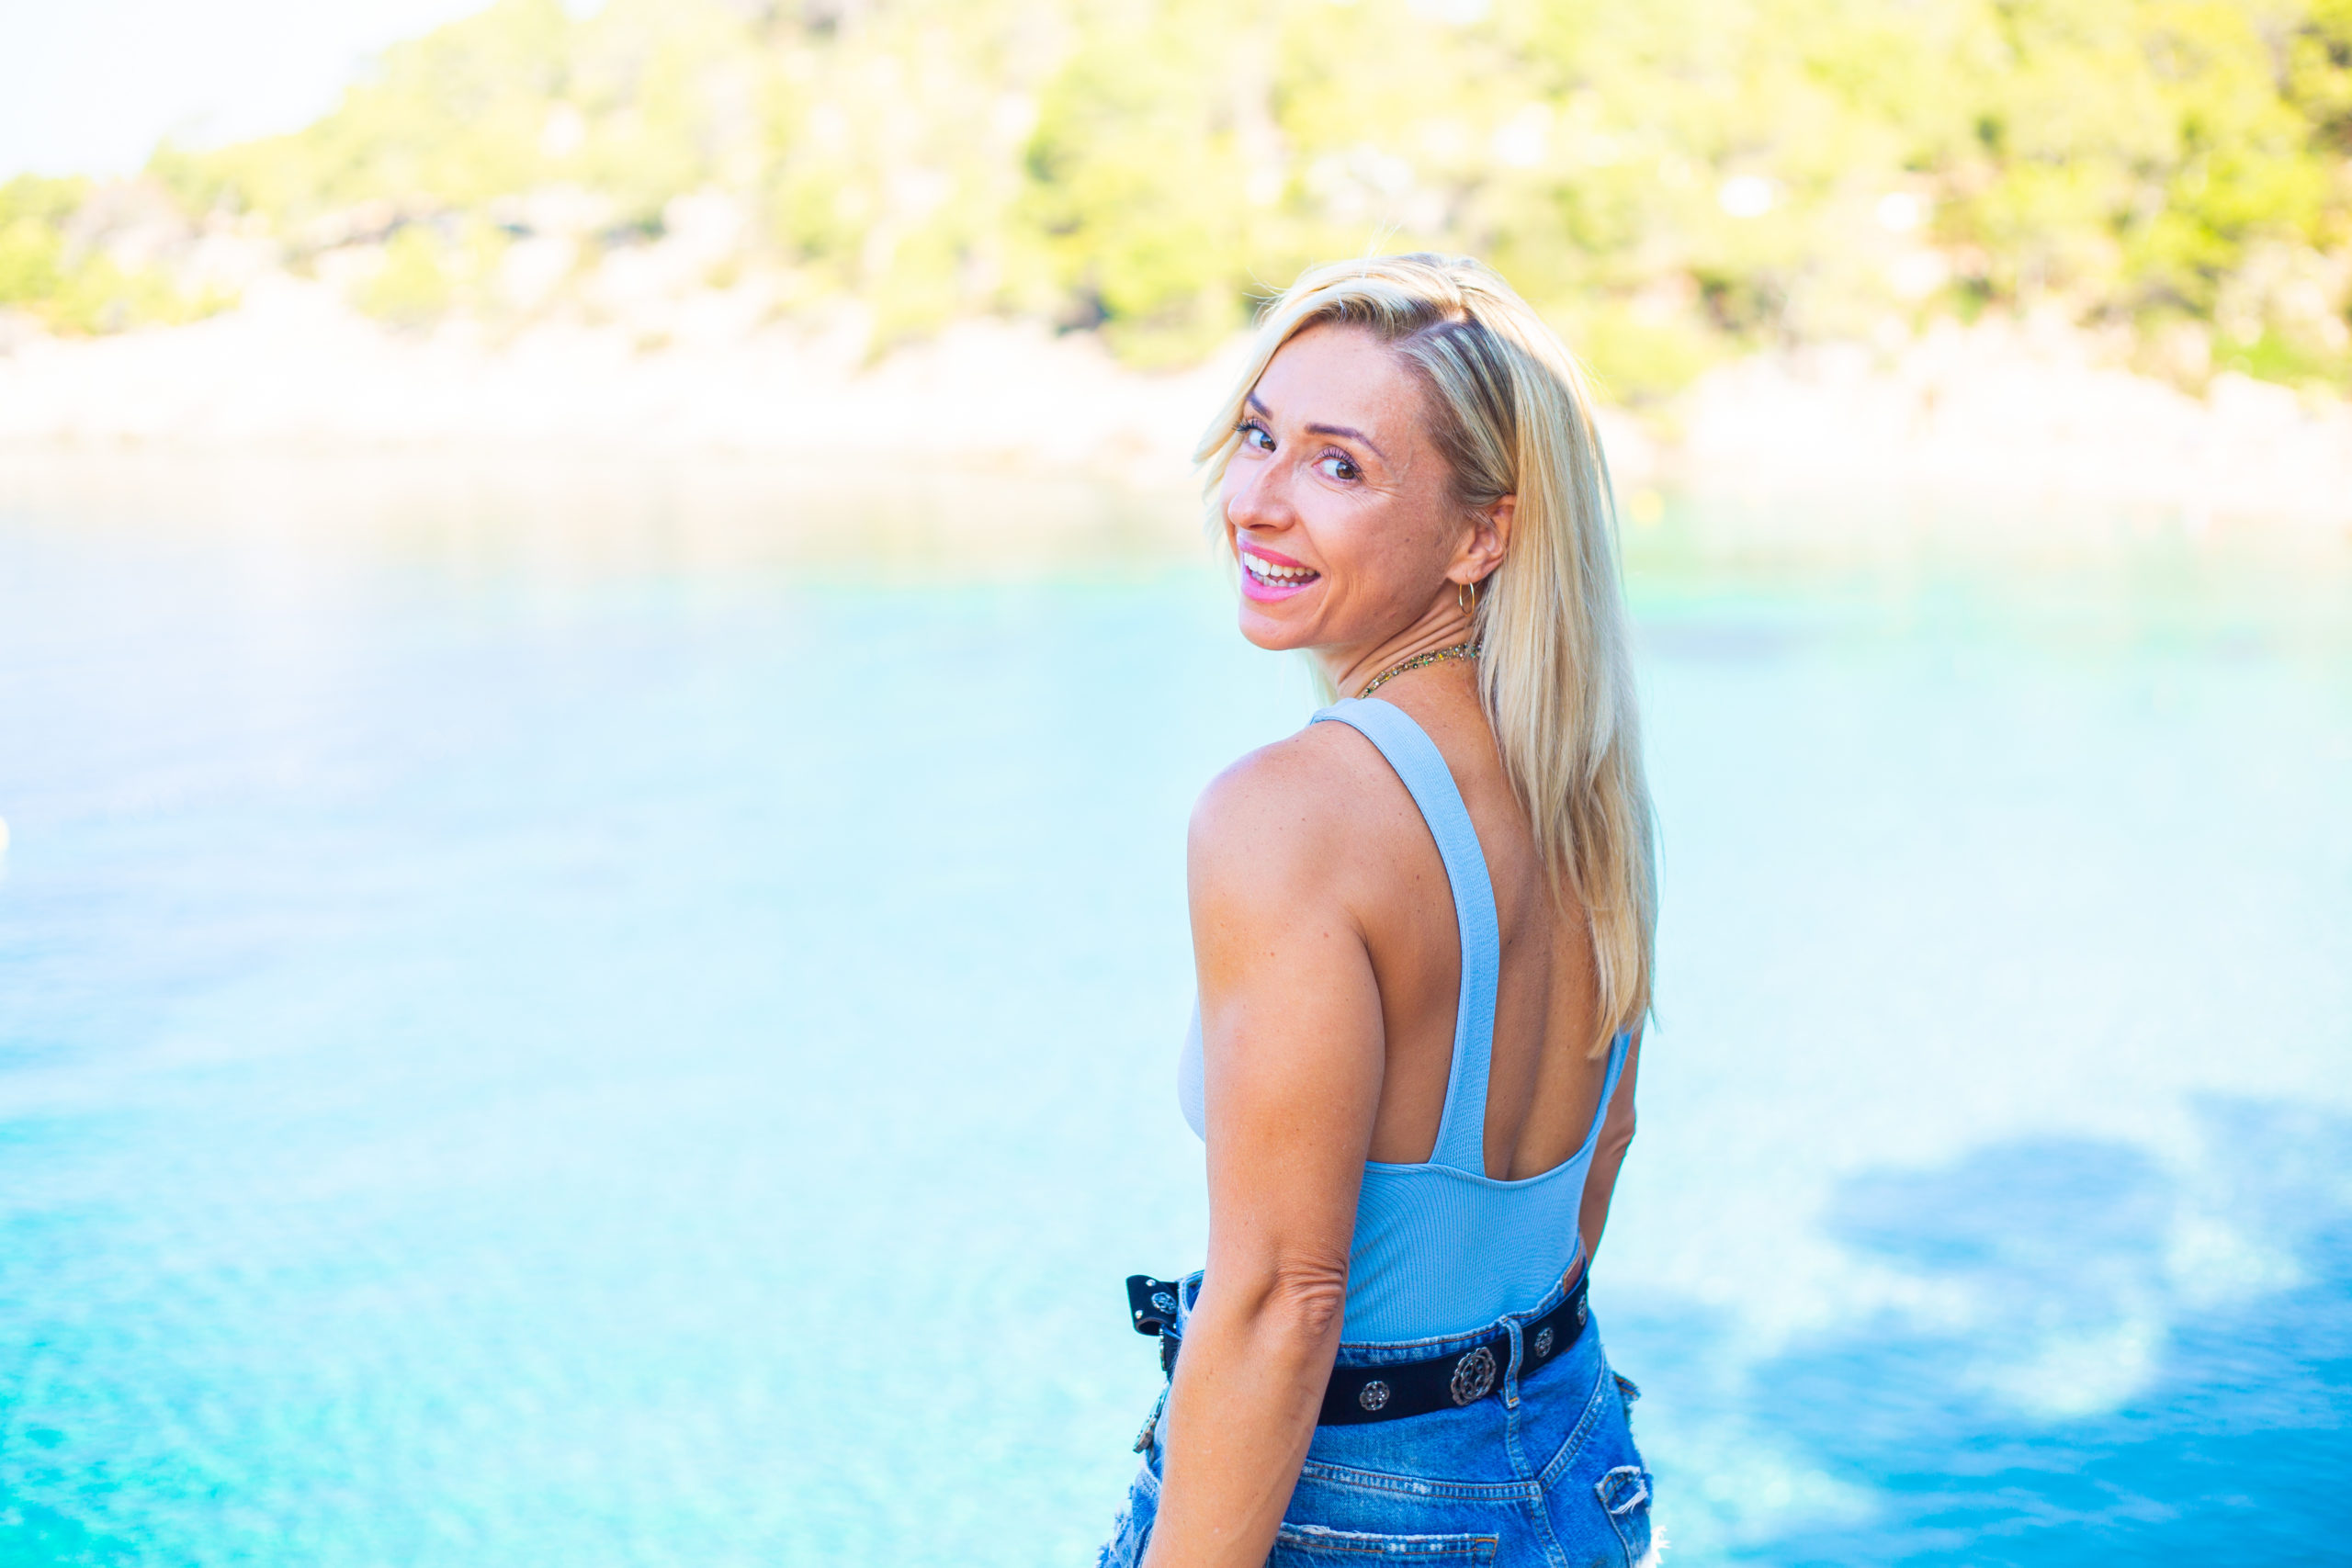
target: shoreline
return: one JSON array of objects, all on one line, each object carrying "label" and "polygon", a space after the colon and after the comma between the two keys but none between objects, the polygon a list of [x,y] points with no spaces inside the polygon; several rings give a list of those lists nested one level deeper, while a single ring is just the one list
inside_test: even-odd
[{"label": "shoreline", "polygon": [[[79,341],[28,334],[0,344],[0,455],[39,468],[82,458],[431,458],[512,465],[725,459],[724,465],[823,466],[806,491],[852,490],[861,473],[901,482],[935,470],[1129,494],[1153,513],[1190,489],[1190,445],[1241,359],[1238,340],[1199,367],[1150,374],[1120,367],[1093,337],[1023,322],[969,321],[868,364],[858,322],[820,335],[750,323],[712,293],[665,344],[642,347],[618,328],[550,322],[503,336],[458,321],[426,336],[398,333],[354,312],[323,285],[279,276],[257,283],[241,309],[193,324]],[[2338,534],[2352,529],[2352,403],[2222,373],[2200,398],[2104,362],[2095,339],[2054,323],[1994,321],[1965,329],[1949,321],[1893,345],[1833,344],[1770,353],[1716,366],[1668,403],[1600,411],[1605,443],[1633,523],[1652,521],[1665,493],[1859,516],[1890,505],[1973,508],[1998,529],[2070,532],[2073,513],[2156,512],[2196,532],[2224,521]]]}]

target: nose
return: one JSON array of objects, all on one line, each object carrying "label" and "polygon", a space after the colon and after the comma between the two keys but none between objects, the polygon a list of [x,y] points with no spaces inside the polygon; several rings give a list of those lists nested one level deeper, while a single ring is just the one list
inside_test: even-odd
[{"label": "nose", "polygon": [[1295,520],[1281,474],[1282,465],[1278,460],[1256,459],[1238,453],[1227,468],[1224,483],[1224,515],[1230,527],[1256,532],[1277,532]]}]

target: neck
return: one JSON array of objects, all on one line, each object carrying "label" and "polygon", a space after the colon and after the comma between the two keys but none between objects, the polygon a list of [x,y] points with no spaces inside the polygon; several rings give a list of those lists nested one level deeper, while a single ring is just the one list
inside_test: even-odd
[{"label": "neck", "polygon": [[1415,657],[1473,640],[1476,629],[1470,617],[1451,603],[1433,608],[1391,636],[1373,642],[1317,648],[1312,653],[1317,666],[1340,696],[1360,695],[1363,686],[1385,671]]}]

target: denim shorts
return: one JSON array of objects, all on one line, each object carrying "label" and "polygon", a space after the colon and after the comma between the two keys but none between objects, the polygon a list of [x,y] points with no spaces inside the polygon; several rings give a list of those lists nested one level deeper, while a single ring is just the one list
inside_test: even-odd
[{"label": "denim shorts", "polygon": [[[1522,1325],[1546,1314],[1566,1296],[1563,1288],[1531,1308],[1469,1335],[1398,1344],[1342,1344],[1339,1365],[1374,1366],[1460,1352],[1487,1334],[1508,1331],[1511,1350],[1496,1393],[1460,1408],[1361,1425],[1318,1426],[1269,1562],[1270,1568],[1328,1568],[1394,1562],[1422,1565],[1489,1564],[1496,1568],[1586,1568],[1596,1563],[1637,1568],[1656,1561],[1651,1521],[1652,1480],[1632,1438],[1628,1413],[1639,1392],[1607,1365],[1595,1319],[1571,1348],[1521,1381]],[[1164,1461],[1156,1427],[1099,1568],[1131,1568],[1141,1561],[1156,1515]],[[1179,1294],[1187,1313],[1198,1276]]]}]

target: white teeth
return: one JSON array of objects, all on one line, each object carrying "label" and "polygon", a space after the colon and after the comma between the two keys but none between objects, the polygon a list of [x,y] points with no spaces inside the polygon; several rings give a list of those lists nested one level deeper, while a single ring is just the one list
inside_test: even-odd
[{"label": "white teeth", "polygon": [[1316,575],[1310,569],[1281,566],[1245,551],[1241,557],[1246,569],[1261,581],[1272,584],[1308,579]]}]

